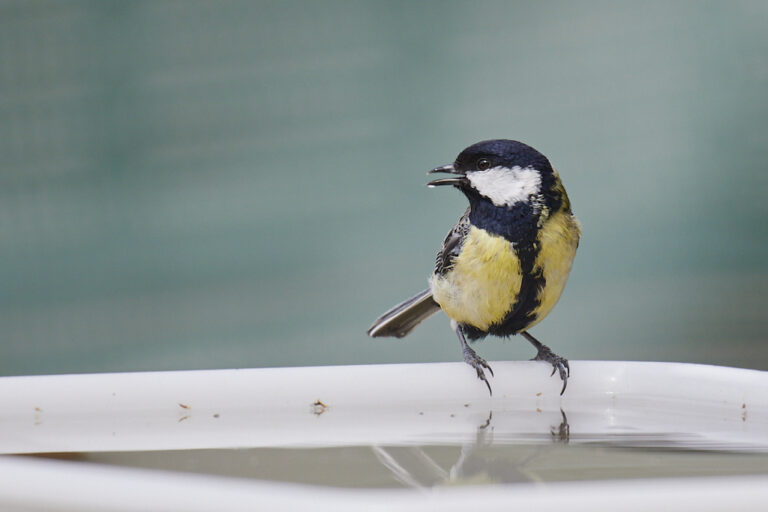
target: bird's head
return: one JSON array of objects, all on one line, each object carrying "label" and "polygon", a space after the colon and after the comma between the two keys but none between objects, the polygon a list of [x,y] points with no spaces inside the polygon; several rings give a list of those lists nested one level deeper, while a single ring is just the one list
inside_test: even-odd
[{"label": "bird's head", "polygon": [[434,180],[428,183],[430,187],[452,185],[463,191],[471,200],[473,196],[490,201],[496,206],[512,208],[516,203],[525,202],[551,189],[557,179],[556,175],[547,158],[532,147],[517,141],[501,139],[479,142],[466,148],[459,154],[454,163],[432,169],[429,173],[449,173],[453,176]]}]

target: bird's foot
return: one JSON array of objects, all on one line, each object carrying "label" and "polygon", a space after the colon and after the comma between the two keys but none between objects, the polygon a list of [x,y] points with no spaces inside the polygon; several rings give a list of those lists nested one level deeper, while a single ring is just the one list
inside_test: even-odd
[{"label": "bird's foot", "polygon": [[492,369],[482,357],[478,356],[474,350],[467,345],[463,350],[463,358],[466,363],[476,370],[478,379],[482,380],[488,388],[490,394],[492,397],[492,390],[485,374],[484,369],[488,370],[492,377],[494,374]]},{"label": "bird's foot", "polygon": [[563,382],[563,386],[560,395],[564,394],[567,384],[567,380],[570,374],[570,370],[568,360],[556,354],[548,347],[542,344],[538,349],[537,355],[531,360],[536,361],[544,361],[550,363],[553,367],[551,375],[554,375],[555,371],[558,371],[560,377]]}]

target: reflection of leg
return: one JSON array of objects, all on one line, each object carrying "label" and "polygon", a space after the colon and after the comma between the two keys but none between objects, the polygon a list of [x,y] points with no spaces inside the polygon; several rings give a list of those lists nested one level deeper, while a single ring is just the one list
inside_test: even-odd
[{"label": "reflection of leg", "polygon": [[552,376],[555,372],[557,370],[561,379],[563,382],[563,386],[560,394],[563,394],[567,385],[567,379],[570,373],[568,360],[556,354],[548,347],[540,342],[526,331],[519,333],[537,349],[537,354],[532,360],[544,361],[550,363],[553,367]]},{"label": "reflection of leg", "polygon": [[423,488],[426,486],[421,483],[386,450],[388,449],[375,445],[371,447],[376,457],[386,468],[390,470],[394,478],[402,484],[408,487],[419,488]]},{"label": "reflection of leg", "polygon": [[491,410],[488,417],[484,423],[478,427],[478,431],[477,433],[479,438],[481,433],[491,425],[491,421],[493,416],[492,414],[492,410]]},{"label": "reflection of leg", "polygon": [[[493,428],[491,425],[493,415],[491,410],[486,420],[477,427],[476,436],[476,441],[472,444],[466,444],[462,445],[460,456],[451,468],[449,474],[450,481],[453,482],[462,478],[465,476],[464,467],[468,460],[480,449],[492,445],[492,438]],[[475,457],[475,462],[474,467],[470,467],[470,475],[473,470],[477,473],[477,460],[483,460],[481,456],[480,458]]]},{"label": "reflection of leg", "polygon": [[486,361],[475,353],[476,352],[468,345],[461,326],[452,320],[451,325],[459,338],[463,353],[463,358],[466,363],[476,370],[478,378],[484,382],[487,386],[490,394],[492,395],[492,389],[485,375],[484,368],[488,370],[493,377],[493,371]]},{"label": "reflection of leg", "polygon": [[553,436],[555,441],[559,441],[567,444],[569,442],[570,430],[569,424],[565,413],[563,409],[560,409],[562,421],[555,431],[555,427],[552,427],[550,431],[551,435]]},{"label": "reflection of leg", "polygon": [[394,478],[405,486],[422,489],[445,483],[449,478],[449,472],[444,469],[420,446],[408,447],[384,447],[373,445],[372,449],[379,462],[389,470]]}]

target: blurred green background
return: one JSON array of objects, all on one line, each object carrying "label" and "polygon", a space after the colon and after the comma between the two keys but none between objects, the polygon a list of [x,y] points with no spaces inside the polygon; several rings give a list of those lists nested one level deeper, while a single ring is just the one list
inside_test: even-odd
[{"label": "blurred green background", "polygon": [[[439,243],[466,206],[458,191],[424,188],[428,168],[451,162],[463,147],[486,138],[517,138],[543,151],[560,171],[585,232],[569,284],[558,308],[532,333],[570,359],[660,360],[701,362],[768,369],[768,2],[760,0],[728,2],[165,2],[3,2],[0,7],[0,369],[3,375],[109,371],[461,360],[458,343],[441,313],[403,340],[369,339],[364,334],[371,321],[391,305],[425,287]],[[488,359],[532,358],[533,348],[516,337],[483,341],[477,350]]]}]

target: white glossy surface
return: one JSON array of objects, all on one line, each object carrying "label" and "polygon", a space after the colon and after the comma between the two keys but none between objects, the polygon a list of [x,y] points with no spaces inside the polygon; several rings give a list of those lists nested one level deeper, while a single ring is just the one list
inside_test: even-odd
[{"label": "white glossy surface", "polygon": [[[574,361],[566,394],[560,397],[560,380],[550,376],[546,365],[534,362],[494,362],[493,398],[475,377],[472,369],[462,363],[384,365],[16,377],[0,378],[0,420],[3,426],[0,453],[17,453],[285,446],[333,446],[366,444],[459,443],[473,438],[492,411],[495,438],[508,441],[538,433],[547,433],[564,409],[573,429],[585,434],[618,436],[681,432],[703,441],[762,451],[768,447],[768,372],[688,364]],[[320,400],[326,407],[311,405]]]},{"label": "white glossy surface", "polygon": [[[493,398],[464,363],[330,367],[19,377],[0,378],[0,453],[154,450],[239,447],[460,444],[474,441],[480,430],[492,424],[493,443],[521,443],[548,436],[567,411],[572,443],[612,440],[638,446],[676,446],[747,452],[768,451],[768,372],[687,364],[572,361],[572,375],[565,396],[559,396],[560,383],[543,364],[532,362],[494,362]],[[252,510],[262,508],[337,510],[465,510],[482,502],[483,509],[552,510],[601,510],[622,502],[622,510],[727,510],[755,508],[768,500],[768,477],[645,480],[547,483],[544,487],[518,484],[433,488],[426,491],[343,489],[14,457],[0,457],[0,510]]]}]

